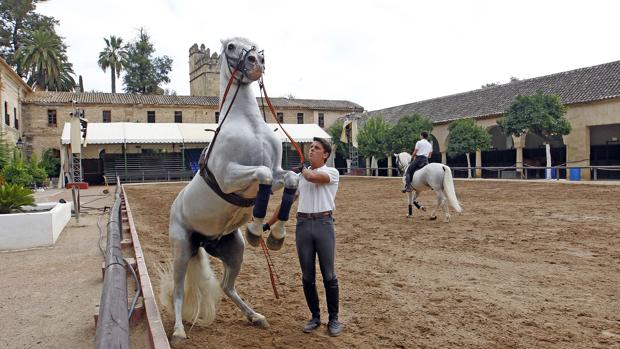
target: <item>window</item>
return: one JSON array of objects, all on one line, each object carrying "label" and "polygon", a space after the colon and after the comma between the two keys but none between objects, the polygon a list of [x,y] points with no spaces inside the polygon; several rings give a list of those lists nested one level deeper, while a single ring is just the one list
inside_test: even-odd
[{"label": "window", "polygon": [[304,122],[304,114],[302,113],[297,113],[297,124],[303,124]]},{"label": "window", "polygon": [[55,109],[48,109],[47,113],[48,115],[48,127],[57,127],[57,114]]},{"label": "window", "polygon": [[319,113],[318,116],[318,124],[322,129],[324,126],[324,113]]},{"label": "window", "polygon": [[174,114],[174,122],[177,123],[182,123],[182,111],[175,111]]},{"label": "window", "polygon": [[102,118],[103,118],[102,121],[104,123],[111,123],[111,111],[107,110],[105,110],[101,113],[103,113]]},{"label": "window", "polygon": [[17,129],[19,129],[19,121],[17,117],[17,110],[15,106],[14,108],[14,127]]},{"label": "window", "polygon": [[147,111],[147,123],[155,123],[155,111]]},{"label": "window", "polygon": [[283,112],[277,112],[277,118],[278,122],[283,123],[284,123],[284,117]]},{"label": "window", "polygon": [[219,123],[219,120],[220,112],[215,112],[215,123]]},{"label": "window", "polygon": [[8,103],[6,100],[4,103],[5,125],[10,125],[10,116],[8,112]]}]

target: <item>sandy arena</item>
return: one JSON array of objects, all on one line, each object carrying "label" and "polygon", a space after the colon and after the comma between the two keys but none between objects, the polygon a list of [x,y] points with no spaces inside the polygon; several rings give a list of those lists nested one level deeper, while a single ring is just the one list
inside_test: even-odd
[{"label": "sandy arena", "polygon": [[[188,348],[393,348],[620,348],[620,186],[586,185],[555,183],[480,181],[456,181],[456,192],[465,210],[449,223],[428,220],[429,212],[414,211],[414,218],[407,219],[405,197],[400,191],[401,181],[394,178],[345,178],[341,181],[335,214],[337,241],[336,271],[341,285],[341,317],[346,327],[341,337],[328,337],[325,324],[313,334],[303,334],[301,328],[309,316],[301,286],[301,277],[295,250],[294,217],[287,224],[288,234],[283,250],[271,253],[279,278],[280,300],[274,298],[264,257],[260,248],[246,247],[244,266],[236,284],[239,293],[255,310],[267,317],[271,327],[265,330],[252,327],[230,300],[224,298],[215,322],[208,328],[195,327],[188,332]],[[159,287],[154,268],[171,257],[167,234],[169,206],[183,184],[127,186],[127,192],[156,291]],[[435,193],[425,192],[419,200],[429,207],[435,204]],[[166,330],[170,335],[173,325],[172,314],[161,312]],[[328,320],[320,277],[318,281],[324,323]],[[221,276],[221,262],[212,258],[212,267]]]}]

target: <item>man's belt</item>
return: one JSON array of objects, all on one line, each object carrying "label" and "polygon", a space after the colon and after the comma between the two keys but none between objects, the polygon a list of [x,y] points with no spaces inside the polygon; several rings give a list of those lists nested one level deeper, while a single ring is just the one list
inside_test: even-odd
[{"label": "man's belt", "polygon": [[298,212],[297,215],[298,218],[315,219],[332,216],[332,211],[323,211],[325,212],[311,213],[306,213]]}]

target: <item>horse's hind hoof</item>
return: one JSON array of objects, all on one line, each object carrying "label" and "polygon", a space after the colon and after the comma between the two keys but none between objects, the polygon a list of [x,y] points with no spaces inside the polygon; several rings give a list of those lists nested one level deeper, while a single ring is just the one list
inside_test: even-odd
[{"label": "horse's hind hoof", "polygon": [[284,238],[280,239],[277,239],[275,238],[271,235],[269,235],[266,242],[267,247],[271,250],[272,250],[276,251],[281,249],[283,245],[284,241]]},{"label": "horse's hind hoof", "polygon": [[269,324],[264,316],[260,314],[257,313],[247,319],[253,324],[251,325],[264,329],[269,328]]},{"label": "horse's hind hoof", "polygon": [[425,211],[427,210],[425,206],[421,206],[420,209],[420,210]]},{"label": "horse's hind hoof", "polygon": [[175,334],[173,334],[170,341],[170,346],[173,348],[184,348],[187,341],[187,336],[183,336]]},{"label": "horse's hind hoof", "polygon": [[261,236],[257,236],[250,232],[249,227],[246,231],[245,236],[246,240],[250,245],[254,247],[258,247],[260,243]]},{"label": "horse's hind hoof", "polygon": [[407,215],[407,218],[411,218],[413,216],[411,215]]},{"label": "horse's hind hoof", "polygon": [[436,220],[437,218],[437,216],[432,216],[431,215],[430,220]]}]

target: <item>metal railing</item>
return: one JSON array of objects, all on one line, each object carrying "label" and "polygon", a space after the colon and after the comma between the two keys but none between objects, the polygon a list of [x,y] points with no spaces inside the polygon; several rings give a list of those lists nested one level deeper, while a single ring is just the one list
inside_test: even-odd
[{"label": "metal railing", "polygon": [[[467,171],[471,171],[473,178],[477,170],[483,171],[481,178],[516,179],[545,179],[547,169],[550,173],[550,179],[560,179],[581,180],[583,171],[589,172],[589,177],[593,180],[600,180],[599,175],[603,172],[620,172],[620,165],[598,166],[568,166],[563,165],[550,167],[540,166],[491,166],[451,167],[452,173],[454,177],[459,178],[467,177]],[[396,167],[376,167],[346,168],[338,167],[340,174],[345,175],[370,176],[375,176],[379,173],[384,176],[392,170],[392,177],[401,176],[398,172]],[[612,178],[603,178],[605,179],[620,180],[620,173]]]},{"label": "metal railing", "polygon": [[156,170],[129,170],[127,171],[119,171],[111,173],[111,176],[104,174],[107,179],[108,183],[114,183],[116,178],[120,178],[121,182],[128,183],[162,181],[168,181],[189,180],[194,176],[195,172],[191,170],[168,170],[164,171]]}]

